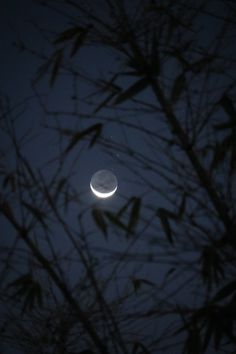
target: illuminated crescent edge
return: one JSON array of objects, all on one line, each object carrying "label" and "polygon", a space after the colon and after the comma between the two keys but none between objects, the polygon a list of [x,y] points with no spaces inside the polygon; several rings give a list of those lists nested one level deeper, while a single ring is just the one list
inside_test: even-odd
[{"label": "illuminated crescent edge", "polygon": [[92,191],[97,197],[105,199],[105,198],[109,198],[110,197],[116,192],[117,188],[117,185],[112,191],[105,193],[103,193],[98,191],[93,187],[91,183],[90,182],[90,187]]}]

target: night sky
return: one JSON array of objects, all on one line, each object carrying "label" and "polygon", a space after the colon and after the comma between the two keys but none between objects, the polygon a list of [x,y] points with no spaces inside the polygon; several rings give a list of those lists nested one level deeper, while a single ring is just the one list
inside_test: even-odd
[{"label": "night sky", "polygon": [[[185,322],[185,312],[177,316],[174,309],[183,306],[195,309],[202,305],[217,289],[235,277],[235,268],[230,268],[227,276],[208,288],[201,280],[201,253],[211,239],[219,240],[224,228],[204,189],[198,185],[197,179],[184,152],[175,141],[176,134],[166,123],[165,116],[152,90],[148,87],[128,101],[115,105],[112,100],[102,109],[96,110],[106,97],[99,84],[115,76],[114,85],[123,89],[131,86],[137,78],[127,73],[122,54],[108,46],[94,44],[96,36],[92,37],[90,45],[81,46],[75,55],[71,55],[71,42],[56,41],[65,30],[72,27],[77,20],[76,11],[64,1],[3,0],[1,4],[0,23],[0,90],[1,126],[0,137],[1,157],[6,154],[1,167],[1,181],[2,185],[1,200],[8,199],[18,219],[30,224],[32,218],[32,238],[44,255],[50,259],[57,273],[56,263],[61,264],[62,276],[73,295],[94,324],[102,322],[89,285],[86,272],[78,259],[81,251],[96,274],[97,281],[112,309],[121,319],[121,329],[132,354],[151,353],[181,354],[186,335],[181,332],[179,337],[171,337]],[[3,237],[1,243],[1,311],[3,320],[1,328],[24,338],[19,319],[21,315],[20,302],[16,303],[4,293],[9,283],[21,275],[32,272],[43,285],[44,306],[42,312],[36,308],[32,322],[28,313],[22,317],[22,327],[31,329],[38,341],[47,319],[55,323],[66,320],[67,303],[58,289],[53,290],[50,282],[12,226],[1,216],[0,220]],[[206,119],[214,102],[218,102],[227,85],[232,86],[227,92],[232,97],[235,69],[229,59],[220,78],[219,69],[221,63],[219,55],[214,74],[210,79],[197,68],[185,75],[189,81],[188,89],[184,89],[180,100],[175,106],[175,112],[188,135],[198,134],[194,148],[206,171],[213,162],[211,149],[215,141],[221,141],[225,133],[213,134],[213,127],[227,119],[224,106],[214,114],[211,123]],[[199,59],[198,50],[213,50],[213,37],[217,37],[226,57],[231,58],[235,55],[234,45],[235,25],[232,20],[228,42],[222,43],[220,30],[223,1],[209,2],[208,11],[203,11],[194,33],[186,29],[188,45],[195,50],[186,57],[190,61]],[[109,169],[117,176],[118,190],[114,196],[106,200],[96,199],[89,187],[91,176],[100,169]],[[222,168],[212,174],[217,192],[223,200],[229,195],[232,219],[236,213],[233,203],[235,196],[235,171],[229,174],[231,183],[226,183],[226,162],[221,158]],[[168,96],[172,82],[180,73],[178,59],[167,60],[169,53],[162,50],[163,76],[160,80]],[[91,346],[80,329],[72,335],[71,350],[63,353],[85,353]],[[41,75],[43,64],[53,55],[59,54],[63,47],[63,65],[53,79],[53,64]],[[4,341],[0,349],[0,354],[15,354],[28,353],[27,349],[16,345],[3,334]],[[76,132],[83,132],[93,126],[102,126],[102,132],[93,143],[91,134],[86,135],[78,142],[72,143]],[[46,185],[57,200],[62,219],[50,207],[50,203],[43,194]],[[24,180],[25,190],[19,194],[13,171],[24,172],[28,177]],[[102,6],[103,1],[92,1],[94,14],[107,21],[107,15]],[[126,3],[128,12],[134,20],[141,2],[136,0]],[[35,181],[26,164],[23,168],[16,159],[23,155],[36,175]],[[20,143],[20,149],[10,143],[9,131],[14,135]],[[212,354],[217,352],[212,341],[205,353]],[[133,313],[153,313],[147,321],[143,315],[132,317]],[[102,326],[99,334],[105,341],[108,334]],[[143,347],[132,350],[132,343],[143,343]],[[43,211],[39,216],[28,204]],[[162,35],[159,31],[155,40],[160,44]],[[40,353],[59,353],[56,348]],[[181,204],[184,209],[184,218],[180,221]],[[121,222],[114,221],[114,215],[120,215]],[[115,75],[117,71],[124,73],[117,79]],[[74,317],[68,306],[68,318]],[[164,341],[159,344],[154,341],[160,337]],[[209,16],[210,8],[217,16]],[[172,316],[164,316],[169,310]],[[228,353],[234,353],[229,345]],[[83,27],[83,18],[78,18]],[[118,349],[113,353],[124,353]],[[75,339],[82,333],[81,340]],[[189,197],[190,189],[194,198]],[[44,216],[49,228],[44,224]],[[52,301],[49,293],[55,297]],[[131,218],[133,209],[133,224]]]}]

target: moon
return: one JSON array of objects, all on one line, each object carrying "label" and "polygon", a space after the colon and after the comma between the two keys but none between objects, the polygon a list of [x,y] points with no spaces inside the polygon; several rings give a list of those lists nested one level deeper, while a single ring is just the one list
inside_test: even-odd
[{"label": "moon", "polygon": [[115,194],[116,191],[118,187],[118,184],[116,176],[111,171],[107,170],[103,169],[105,170],[100,170],[95,173],[92,177],[90,183],[90,187],[93,193],[99,198],[104,198],[102,199],[108,198]]}]

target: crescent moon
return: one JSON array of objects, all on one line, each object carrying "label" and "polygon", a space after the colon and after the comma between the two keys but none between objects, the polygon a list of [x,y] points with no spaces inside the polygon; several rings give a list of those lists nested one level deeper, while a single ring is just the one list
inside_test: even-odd
[{"label": "crescent moon", "polygon": [[117,179],[113,172],[109,170],[103,169],[104,170],[100,170],[93,174],[93,175],[90,182],[90,187],[93,193],[93,194],[99,198],[101,198],[105,199],[110,197],[116,192],[118,184]]},{"label": "crescent moon", "polygon": [[90,187],[92,191],[97,197],[105,199],[105,198],[109,198],[110,197],[116,192],[117,188],[117,186],[111,191],[106,193],[104,192],[100,192],[93,187],[90,181]]}]

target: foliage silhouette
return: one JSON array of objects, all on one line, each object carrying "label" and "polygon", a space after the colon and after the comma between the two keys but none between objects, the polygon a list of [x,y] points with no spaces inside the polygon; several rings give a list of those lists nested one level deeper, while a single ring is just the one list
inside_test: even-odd
[{"label": "foliage silhouette", "polygon": [[[17,111],[4,96],[1,101],[1,128],[10,149],[2,148],[1,155],[3,162],[1,169],[2,187],[0,209],[14,243],[2,245],[1,301],[6,304],[2,316],[4,320],[1,332],[2,343],[8,348],[16,348],[19,352],[48,353],[174,353],[198,354],[216,352],[232,353],[236,341],[235,234],[236,229],[235,188],[236,145],[235,132],[235,62],[231,53],[235,31],[235,5],[229,1],[176,1],[112,1],[108,0],[79,2],[73,0],[59,1],[41,2],[48,12],[53,9],[64,16],[66,28],[50,33],[50,48],[46,57],[24,44],[24,48],[40,60],[39,68],[33,80],[33,90],[47,119],[42,131],[46,136],[50,131],[59,143],[51,158],[45,153],[46,162],[39,167],[25,147],[26,141],[17,131]],[[89,149],[103,151],[107,156],[119,154],[118,166],[132,183],[113,206],[93,202],[90,206],[80,187],[75,187],[74,175],[78,175],[77,166]],[[48,86],[49,98],[52,91],[61,90],[59,78],[65,75],[73,87],[67,109],[54,109],[42,99],[41,89]],[[94,57],[101,51],[104,62],[96,73],[90,69],[87,50],[92,50]],[[121,138],[110,140],[104,132],[110,124]],[[81,65],[83,54],[86,59],[87,71]],[[8,167],[7,160],[10,155],[15,163]],[[83,86],[79,96],[77,85]],[[100,231],[105,237],[96,237]],[[211,26],[215,32],[212,39]]]}]

